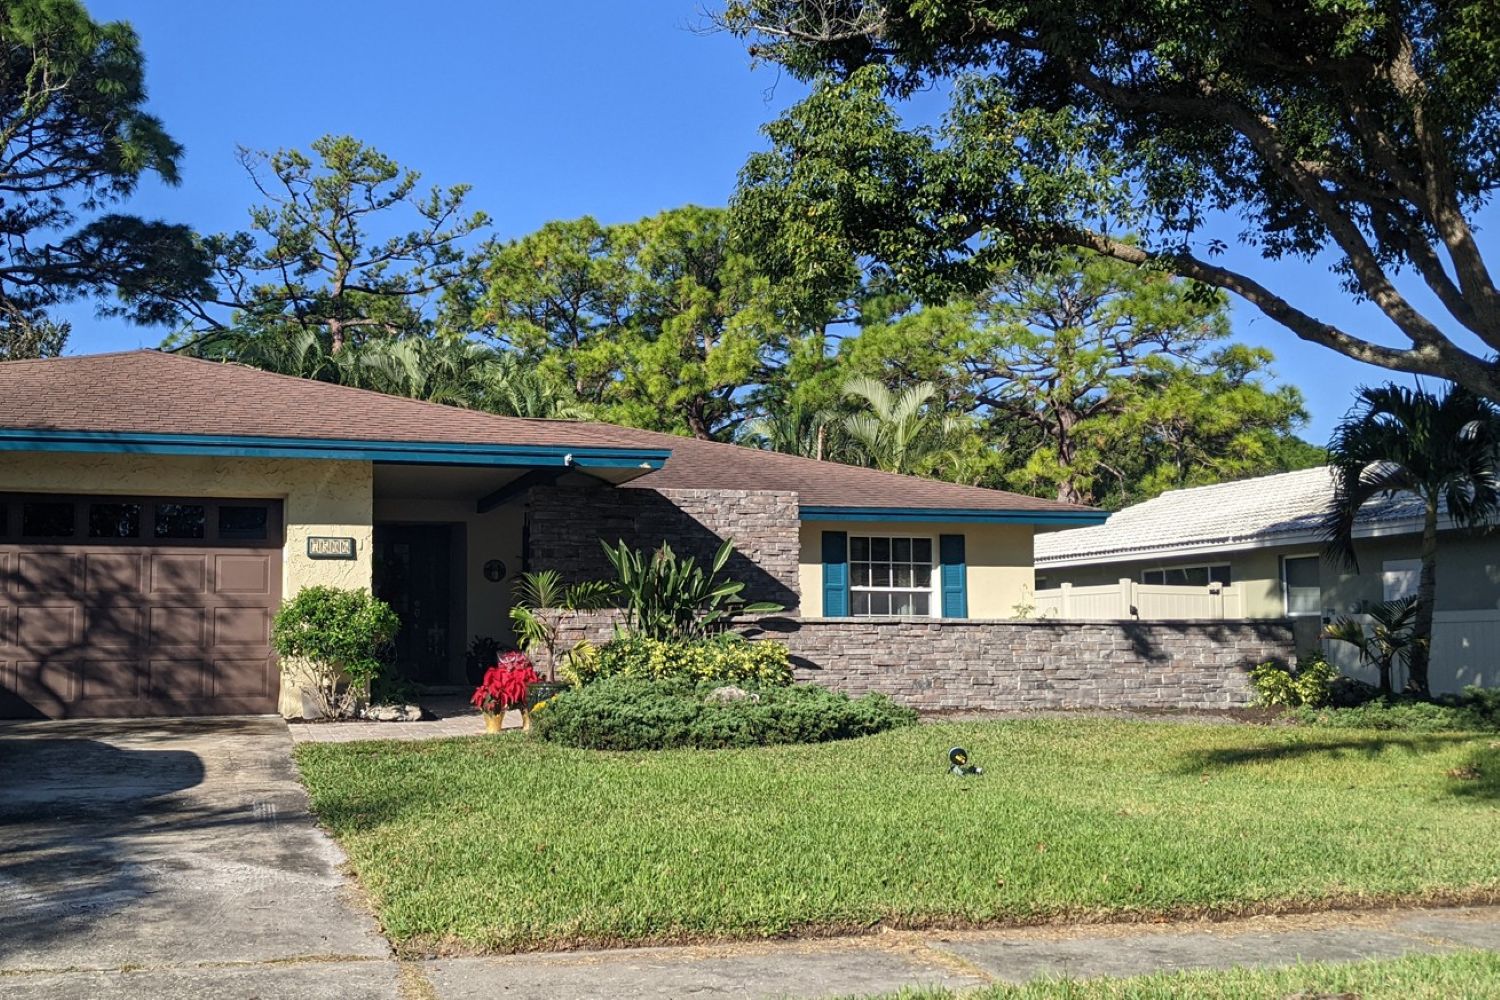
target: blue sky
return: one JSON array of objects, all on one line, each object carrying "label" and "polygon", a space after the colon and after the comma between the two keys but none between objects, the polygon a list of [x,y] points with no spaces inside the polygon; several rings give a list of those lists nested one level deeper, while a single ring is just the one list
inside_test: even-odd
[{"label": "blue sky", "polygon": [[[728,36],[694,32],[701,19],[697,0],[575,0],[571,3],[433,1],[419,5],[381,0],[266,0],[207,4],[197,0],[85,0],[96,20],[126,19],[136,27],[147,55],[150,105],[187,149],[179,188],[147,183],[127,207],[134,212],[188,223],[205,232],[244,228],[255,194],[234,157],[235,148],[303,147],[323,133],[349,133],[374,145],[436,184],[473,184],[472,205],[489,213],[500,236],[519,236],[552,219],[592,214],[606,222],[627,221],[684,203],[724,204],[747,154],[765,144],[758,129],[801,95],[800,87],[768,66],[753,70],[742,46]],[[1360,384],[1381,381],[1386,374],[1297,339],[1247,306],[1235,303],[1236,337],[1274,350],[1280,379],[1302,387],[1313,419],[1304,436],[1322,443]],[[1348,302],[1323,266],[1298,261],[1271,265],[1235,249],[1227,259],[1321,316],[1362,334],[1388,339],[1389,326],[1376,310]],[[70,354],[157,345],[168,331],[94,318],[90,305],[80,304],[67,313],[74,325]]]}]

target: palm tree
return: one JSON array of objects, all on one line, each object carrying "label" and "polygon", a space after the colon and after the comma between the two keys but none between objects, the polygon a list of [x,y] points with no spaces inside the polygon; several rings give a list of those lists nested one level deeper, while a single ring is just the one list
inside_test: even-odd
[{"label": "palm tree", "polygon": [[1424,512],[1420,572],[1406,690],[1424,698],[1429,696],[1428,669],[1436,585],[1438,524],[1440,508],[1457,527],[1480,527],[1500,513],[1500,486],[1495,471],[1500,452],[1500,413],[1494,404],[1460,387],[1451,387],[1440,395],[1422,390],[1391,385],[1361,390],[1355,407],[1336,429],[1328,451],[1334,477],[1334,496],[1323,524],[1330,556],[1357,570],[1353,541],[1353,530],[1361,507],[1373,497],[1405,493],[1420,499]]},{"label": "palm tree", "polygon": [[939,414],[931,405],[937,394],[935,386],[929,382],[916,383],[896,393],[879,380],[865,376],[854,376],[845,382],[844,391],[864,406],[861,411],[844,417],[844,430],[869,464],[884,471],[913,474],[929,471],[932,464],[948,452],[951,438],[961,425],[961,418]]},{"label": "palm tree", "polygon": [[1419,601],[1413,596],[1379,604],[1370,608],[1371,627],[1368,632],[1364,623],[1351,616],[1343,616],[1324,630],[1324,638],[1349,644],[1358,651],[1361,661],[1375,666],[1378,670],[1380,693],[1388,697],[1393,694],[1392,676],[1396,663],[1403,663],[1410,669],[1411,656],[1421,644],[1415,641],[1414,630]]},{"label": "palm tree", "polygon": [[843,421],[837,413],[829,410],[811,408],[799,401],[783,408],[778,407],[745,422],[739,432],[740,441],[762,449],[822,460],[840,461],[848,451]]}]

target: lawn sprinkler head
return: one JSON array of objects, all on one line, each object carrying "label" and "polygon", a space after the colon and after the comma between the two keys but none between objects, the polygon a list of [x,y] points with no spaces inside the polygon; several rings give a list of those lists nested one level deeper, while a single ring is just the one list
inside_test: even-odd
[{"label": "lawn sprinkler head", "polygon": [[970,765],[968,751],[961,747],[952,747],[947,755],[950,764],[949,773],[958,776],[980,775],[984,773],[982,768],[976,765]]}]

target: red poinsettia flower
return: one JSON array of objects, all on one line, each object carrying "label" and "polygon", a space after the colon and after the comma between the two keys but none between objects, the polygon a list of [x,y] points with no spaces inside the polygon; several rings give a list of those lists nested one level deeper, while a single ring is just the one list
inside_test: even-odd
[{"label": "red poinsettia flower", "polygon": [[471,704],[488,714],[500,714],[524,703],[527,685],[541,679],[529,658],[521,652],[512,651],[500,657],[496,666],[489,668],[471,698]]}]

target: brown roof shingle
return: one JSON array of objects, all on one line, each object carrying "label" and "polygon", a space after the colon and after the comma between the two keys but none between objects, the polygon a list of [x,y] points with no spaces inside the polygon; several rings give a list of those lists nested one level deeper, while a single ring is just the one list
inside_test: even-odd
[{"label": "brown roof shingle", "polygon": [[1000,491],[970,487],[602,423],[514,418],[472,411],[151,350],[0,363],[0,428],[108,433],[148,433],[457,444],[490,444],[671,450],[666,466],[628,484],[633,487],[796,491],[803,506],[826,506],[990,511],[1087,512],[1088,508]]}]

